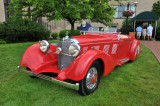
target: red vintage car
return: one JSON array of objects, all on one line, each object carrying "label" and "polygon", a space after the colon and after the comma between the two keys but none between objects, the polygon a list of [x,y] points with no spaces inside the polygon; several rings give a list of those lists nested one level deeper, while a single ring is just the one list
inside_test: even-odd
[{"label": "red vintage car", "polygon": [[101,76],[105,76],[111,72],[116,66],[120,66],[125,63],[129,61],[133,61],[140,55],[141,51],[141,47],[139,41],[130,36],[117,33],[99,32],[85,32],[85,35],[76,36],[72,36],[72,38],[66,38],[61,41],[57,44],[50,44],[45,40],[43,40],[38,43],[34,44],[27,49],[23,55],[22,60],[21,58],[20,66],[18,66],[18,69],[32,74],[32,77],[36,77],[52,81],[52,82],[63,85],[76,90],[82,95],[88,95],[96,90],[99,84]]}]

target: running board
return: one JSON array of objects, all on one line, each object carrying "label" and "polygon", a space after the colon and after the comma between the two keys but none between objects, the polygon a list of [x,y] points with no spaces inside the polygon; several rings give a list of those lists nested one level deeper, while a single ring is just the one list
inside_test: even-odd
[{"label": "running board", "polygon": [[78,90],[79,90],[79,83],[74,84],[63,81],[61,81],[55,78],[45,75],[39,73],[35,73],[31,72],[28,70],[26,70],[22,68],[19,66],[17,66],[18,70],[22,70],[19,72],[26,72],[32,75],[33,76],[43,79],[47,80],[60,85],[71,89]]}]

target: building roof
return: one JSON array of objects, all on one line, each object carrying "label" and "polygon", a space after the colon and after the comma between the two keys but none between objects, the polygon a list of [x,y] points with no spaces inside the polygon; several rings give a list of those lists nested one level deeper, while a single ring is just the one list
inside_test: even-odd
[{"label": "building roof", "polygon": [[134,21],[154,21],[159,20],[159,17],[153,12],[149,11],[145,11],[137,15],[130,20]]}]

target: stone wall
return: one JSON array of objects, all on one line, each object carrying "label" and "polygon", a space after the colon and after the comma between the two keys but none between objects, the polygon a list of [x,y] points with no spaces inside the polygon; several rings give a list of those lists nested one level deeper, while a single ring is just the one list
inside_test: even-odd
[{"label": "stone wall", "polygon": [[[71,29],[71,26],[69,22],[65,20],[53,21],[55,20],[48,22],[46,18],[43,18],[42,20],[42,24],[49,30],[52,32],[58,32],[62,30],[66,30]],[[84,20],[89,23],[94,27],[106,27],[106,26],[100,23],[96,22],[91,22],[93,21],[86,19],[88,20]],[[74,29],[77,29],[77,27],[80,27],[81,23],[81,21],[76,21],[74,27]]]}]

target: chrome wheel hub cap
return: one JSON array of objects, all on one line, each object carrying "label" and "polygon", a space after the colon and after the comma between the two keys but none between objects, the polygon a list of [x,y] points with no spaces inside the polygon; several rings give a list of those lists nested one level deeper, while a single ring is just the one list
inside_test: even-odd
[{"label": "chrome wheel hub cap", "polygon": [[95,86],[97,82],[98,74],[97,73],[97,69],[94,67],[92,67],[88,72],[86,78],[86,87],[89,89],[93,89]]}]

